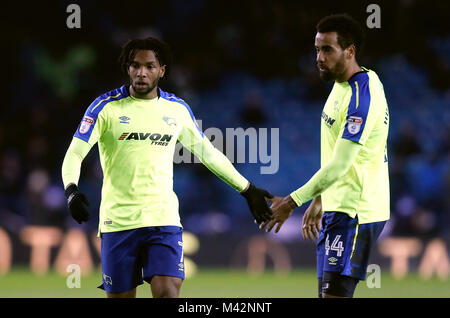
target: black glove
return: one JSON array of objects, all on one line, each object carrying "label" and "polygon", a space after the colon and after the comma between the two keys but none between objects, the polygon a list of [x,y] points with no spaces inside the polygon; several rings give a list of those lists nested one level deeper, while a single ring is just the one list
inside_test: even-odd
[{"label": "black glove", "polygon": [[246,200],[252,214],[254,218],[258,224],[271,219],[273,214],[272,210],[269,207],[265,199],[266,198],[273,198],[273,195],[267,191],[256,187],[251,183],[250,182],[249,188],[245,192],[241,193]]},{"label": "black glove", "polygon": [[86,207],[90,205],[87,199],[84,194],[80,192],[75,184],[71,184],[65,191],[65,195],[67,200],[68,207],[73,218],[80,224],[89,220],[89,213]]}]

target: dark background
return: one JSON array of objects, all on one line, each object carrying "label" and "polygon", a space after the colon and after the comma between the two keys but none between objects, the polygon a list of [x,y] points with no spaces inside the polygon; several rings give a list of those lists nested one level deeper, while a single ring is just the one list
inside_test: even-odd
[{"label": "dark background", "polygon": [[[327,14],[347,12],[365,25],[369,1],[191,1],[75,1],[81,8],[81,29],[68,29],[66,8],[72,1],[45,1],[11,4],[3,9],[1,23],[4,60],[3,70],[2,113],[0,120],[0,226],[14,237],[27,225],[55,226],[65,231],[79,225],[70,218],[66,208],[61,177],[61,167],[65,152],[85,110],[96,97],[128,82],[117,62],[121,47],[130,38],[155,36],[169,43],[174,52],[174,63],[169,79],[161,84],[162,88],[185,99],[204,128],[217,127],[224,131],[227,127],[279,128],[280,168],[275,175],[260,175],[261,163],[235,164],[236,168],[251,181],[277,195],[286,195],[306,182],[320,168],[320,114],[331,87],[319,79],[315,63],[314,37],[316,23]],[[391,218],[383,235],[449,239],[450,183],[450,48],[449,6],[446,1],[405,1],[376,1],[381,8],[381,29],[366,29],[366,44],[359,61],[361,65],[376,71],[383,83],[390,110],[391,123],[388,144],[391,190]],[[185,229],[202,237],[246,237],[258,233],[243,198],[200,164],[179,164],[174,167],[174,187],[180,201],[180,213]],[[91,202],[91,221],[80,228],[87,233],[96,232],[102,175],[96,146],[84,161],[79,185]],[[301,241],[299,228],[305,205],[299,208],[277,238]]]}]

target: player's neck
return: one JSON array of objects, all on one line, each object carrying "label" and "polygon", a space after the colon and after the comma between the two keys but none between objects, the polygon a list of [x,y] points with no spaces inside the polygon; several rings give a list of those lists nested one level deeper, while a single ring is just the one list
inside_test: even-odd
[{"label": "player's neck", "polygon": [[130,85],[129,88],[130,95],[135,98],[140,99],[146,99],[150,100],[155,98],[158,97],[158,87],[156,86],[153,90],[146,94],[139,94],[134,90],[132,85]]},{"label": "player's neck", "polygon": [[354,74],[362,71],[362,69],[355,60],[355,62],[351,63],[344,73],[342,75],[340,78],[336,79],[336,82],[340,83],[348,81]]}]

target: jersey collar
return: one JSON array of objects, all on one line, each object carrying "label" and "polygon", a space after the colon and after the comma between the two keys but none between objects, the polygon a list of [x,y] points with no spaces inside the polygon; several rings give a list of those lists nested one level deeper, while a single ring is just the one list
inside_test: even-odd
[{"label": "jersey collar", "polygon": [[357,72],[351,76],[348,80],[348,82],[353,81],[351,80],[355,80],[357,81],[363,76],[365,76],[362,74],[365,74],[369,72],[369,70],[364,67],[361,67],[362,71]]}]

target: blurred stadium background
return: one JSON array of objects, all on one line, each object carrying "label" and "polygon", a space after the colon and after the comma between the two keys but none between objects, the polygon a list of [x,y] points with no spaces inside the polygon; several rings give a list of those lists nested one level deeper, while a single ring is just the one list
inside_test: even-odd
[{"label": "blurred stadium background", "polygon": [[[160,86],[187,101],[204,128],[279,128],[279,169],[276,174],[262,175],[260,169],[265,163],[236,163],[237,169],[250,180],[277,195],[285,195],[306,182],[319,167],[320,114],[331,85],[322,83],[317,74],[313,44],[316,24],[321,17],[333,13],[347,12],[364,24],[370,14],[365,10],[371,2],[381,7],[381,28],[367,29],[367,38],[360,64],[376,71],[383,82],[390,109],[391,126],[388,146],[391,188],[391,218],[370,261],[381,269],[381,288],[371,288],[365,283],[359,284],[356,297],[450,297],[450,48],[449,5],[444,1],[297,1],[132,1],[119,4],[85,1],[54,1],[9,5],[9,15],[2,20],[2,37],[7,44],[0,124],[0,297],[104,297],[103,292],[95,288],[100,283],[99,244],[96,234],[102,175],[96,148],[85,158],[79,185],[91,202],[92,220],[81,226],[71,219],[66,209],[60,172],[63,157],[84,111],[94,98],[125,83],[128,79],[121,75],[117,61],[121,45],[130,38],[156,36],[168,42],[173,49],[175,62],[169,80]],[[182,297],[316,297],[314,243],[303,241],[299,228],[305,206],[300,207],[277,235],[261,233],[253,223],[244,200],[200,164],[177,164],[174,168],[174,186],[180,201],[180,212],[185,230],[186,265],[189,275],[182,290]],[[81,29],[68,29],[66,6],[75,2],[81,9]],[[81,288],[67,288],[69,264],[79,264],[82,273]],[[149,296],[148,286],[138,289],[138,296]]]}]

